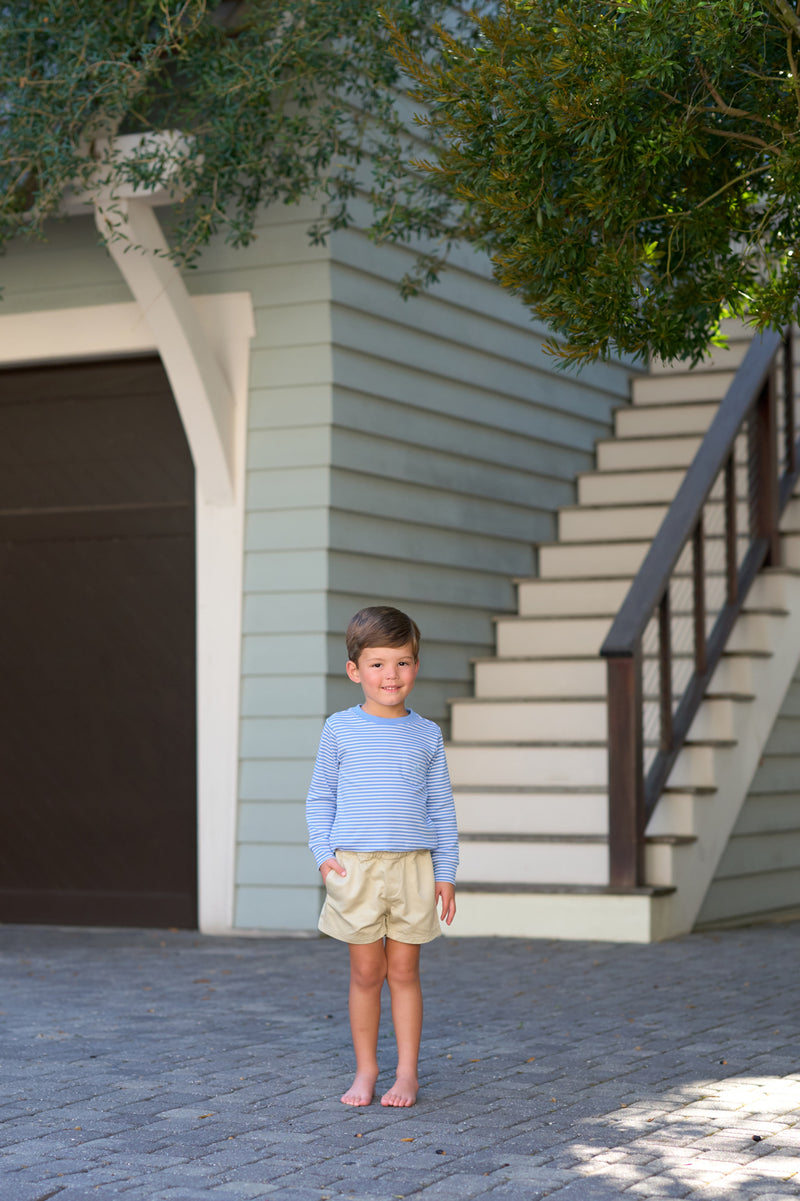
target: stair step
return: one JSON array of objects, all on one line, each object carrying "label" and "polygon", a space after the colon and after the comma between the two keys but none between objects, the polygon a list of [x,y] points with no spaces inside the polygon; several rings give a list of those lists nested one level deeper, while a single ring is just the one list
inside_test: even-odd
[{"label": "stair step", "polygon": [[[638,571],[651,543],[649,539],[632,539],[624,541],[606,540],[562,543],[556,542],[539,544],[539,579],[596,579],[633,578]],[[800,570],[800,532],[783,533],[781,541],[784,566]],[[724,563],[722,538],[712,531],[706,535],[707,564]],[[689,578],[691,571],[691,547],[687,545],[678,560],[676,574]],[[708,575],[721,575],[721,571],[713,572],[709,570]]]},{"label": "stair step", "polygon": [[690,378],[720,371],[736,371],[743,360],[752,340],[752,333],[743,331],[740,326],[734,333],[732,326],[727,347],[712,346],[702,361],[690,369],[686,363],[680,360],[663,361],[658,359],[651,359],[648,365],[650,375],[654,377]]},{"label": "stair step", "polygon": [[[599,617],[617,614],[633,582],[633,577],[619,577],[608,579],[546,579],[538,578],[517,580],[518,617],[547,617],[558,615],[565,617]],[[750,612],[756,609],[775,610],[785,609],[785,592],[780,575],[773,576],[771,583],[768,572],[761,572],[748,593],[746,607]],[[709,576],[708,601],[711,611],[715,611],[714,602],[723,600],[722,574]],[[687,577],[686,597],[687,605],[690,592]]]},{"label": "stair step", "polygon": [[[516,833],[489,831],[474,831],[469,833],[459,832],[459,839],[467,843],[511,843],[525,846],[552,845],[556,844],[608,846],[608,833],[591,834],[558,832],[546,834],[540,833]],[[652,839],[658,842],[668,842],[675,841],[673,836]]]},{"label": "stair step", "polygon": [[616,888],[609,885],[529,884],[518,882],[507,882],[489,883],[467,880],[463,882],[459,879],[459,900],[463,892],[508,894],[516,892],[528,894],[545,893],[555,895],[561,894],[618,897],[638,896],[643,897],[664,896],[674,893],[675,888],[645,885],[631,888]]},{"label": "stair step", "polygon": [[520,616],[532,616],[559,613],[565,616],[585,616],[600,615],[618,611],[629,589],[632,578],[623,577],[616,579],[597,579],[578,584],[573,580],[554,580],[532,579],[518,582],[518,611]]},{"label": "stair step", "polygon": [[527,658],[501,660],[497,659],[478,660],[475,664],[475,691],[483,699],[494,696],[557,697],[605,694],[607,674],[605,662],[596,656],[579,659],[556,659],[538,661]]},{"label": "stair step", "polygon": [[552,883],[602,886],[608,884],[609,862],[607,841],[603,839],[548,838],[537,840],[501,839],[479,840],[465,840],[460,843],[459,876],[473,883],[504,883],[510,879],[518,883],[548,885]]},{"label": "stair step", "polygon": [[632,380],[632,398],[634,406],[663,405],[673,403],[679,405],[689,402],[711,400],[719,402],[723,397],[733,381],[735,374],[735,369],[725,369],[712,372],[697,372],[676,377],[668,374],[641,376]]},{"label": "stair step", "polygon": [[[607,743],[608,725],[607,702],[604,698],[595,700],[555,699],[487,699],[464,698],[452,702],[452,737],[454,742],[562,742],[578,738],[585,743]],[[750,703],[722,697],[703,701],[689,732],[689,739],[733,739],[736,710]]]},{"label": "stair step", "polygon": [[684,853],[698,842],[697,836],[656,835],[645,837],[645,863],[644,872],[647,882],[653,886],[668,887],[674,886],[676,865],[675,856]]},{"label": "stair step", "polygon": [[661,405],[635,406],[617,410],[615,416],[615,434],[620,437],[648,437],[705,433],[719,407],[719,401],[714,399],[701,403],[686,403]]},{"label": "stair step", "polygon": [[[451,778],[455,789],[464,784],[488,787],[513,785],[523,787],[534,781],[543,786],[572,787],[581,790],[587,786],[607,786],[607,749],[601,745],[594,746],[577,743],[539,745],[501,744],[461,744],[449,743],[447,752]],[[685,746],[668,780],[668,784],[674,788],[704,786],[713,788],[715,784],[714,765],[715,755],[726,752],[729,745],[723,742],[716,744],[694,744]]]},{"label": "stair step", "polygon": [[685,476],[685,469],[675,468],[658,470],[628,470],[582,473],[577,478],[578,500],[580,505],[628,503],[670,503],[674,497]]},{"label": "stair step", "polygon": [[597,655],[610,627],[612,618],[608,615],[600,617],[577,616],[560,618],[546,617],[509,617],[496,620],[498,657],[534,656],[538,658],[555,658]]},{"label": "stair step", "polygon": [[502,789],[462,788],[453,788],[460,835],[466,836],[487,829],[490,825],[511,837],[529,834],[542,836],[560,834],[606,836],[608,824],[608,802],[605,790],[599,789],[576,792],[566,790]]},{"label": "stair step", "polygon": [[[446,751],[454,791],[465,785],[491,787],[519,786],[524,787],[534,781],[541,787],[572,787],[581,790],[587,786],[605,787],[607,780],[607,752],[603,746],[572,746],[566,755],[563,745],[537,746],[512,744],[480,745],[450,743]],[[711,781],[703,779],[696,782],[707,783]]]},{"label": "stair step", "polygon": [[[661,526],[670,506],[662,503],[566,506],[560,509],[558,515],[558,536],[561,543],[596,541],[623,541],[653,538]],[[722,534],[725,521],[723,503],[714,501],[705,506],[705,529]],[[744,547],[746,541],[750,507],[744,502],[737,504],[737,527],[742,533],[740,541]]]},{"label": "stair step", "polygon": [[[475,661],[475,691],[478,699],[500,698],[555,699],[602,697],[606,695],[607,670],[605,661],[596,655],[583,657],[543,659],[527,657],[500,659],[483,659]],[[754,655],[730,651],[723,655],[711,683],[714,692],[745,696],[752,696]]]},{"label": "stair step", "polygon": [[[581,474],[578,478],[578,505],[650,504],[655,503],[671,504],[686,473],[685,468],[655,469],[634,469],[599,471]],[[736,472],[737,495],[743,500],[747,492],[747,467],[743,464],[738,464]],[[715,482],[710,495],[710,499],[722,501],[724,494],[724,482],[720,478]]]},{"label": "stair step", "polygon": [[615,890],[608,887],[516,884],[507,882],[491,884],[466,881],[459,877],[458,936],[506,936],[519,938],[601,940],[616,939],[638,943],[650,942],[669,933],[668,918],[662,908],[670,904],[675,889],[657,889]]},{"label": "stair step", "polygon": [[607,705],[605,699],[593,701],[571,700],[507,700],[474,700],[466,704],[452,704],[452,737],[454,741],[463,742],[555,741],[559,742],[580,737],[582,742],[605,743],[607,736]]},{"label": "stair step", "polygon": [[[498,657],[570,658],[597,655],[614,619],[610,616],[596,617],[522,617],[501,617],[496,620]],[[771,645],[771,628],[783,620],[786,613],[775,611],[753,611],[748,608],[741,614],[727,644],[731,650],[768,651]],[[691,649],[693,637],[693,617],[679,614],[673,615],[672,626],[673,647]]]},{"label": "stair step", "polygon": [[601,440],[596,444],[597,466],[600,471],[649,468],[656,469],[688,467],[700,446],[702,439],[700,435],[684,435],[665,438],[654,437],[624,438]]},{"label": "stair step", "polygon": [[621,543],[572,543],[565,545],[554,543],[540,545],[538,554],[540,577],[546,579],[556,578],[591,579],[599,577],[612,578],[622,577],[632,579],[638,570],[650,545],[648,540]]},{"label": "stair step", "polygon": [[697,806],[706,803],[717,794],[714,787],[688,787],[681,789],[671,787],[664,790],[658,804],[647,825],[646,836],[650,838],[682,836],[696,838],[696,818]]},{"label": "stair step", "polygon": [[567,506],[558,511],[558,539],[561,544],[601,541],[605,543],[613,541],[651,540],[660,527],[668,510],[666,503],[582,506]]},{"label": "stair step", "polygon": [[677,760],[667,781],[668,785],[673,788],[704,786],[710,788],[715,788],[714,758],[716,753],[721,749],[706,745],[692,745],[686,744]]}]

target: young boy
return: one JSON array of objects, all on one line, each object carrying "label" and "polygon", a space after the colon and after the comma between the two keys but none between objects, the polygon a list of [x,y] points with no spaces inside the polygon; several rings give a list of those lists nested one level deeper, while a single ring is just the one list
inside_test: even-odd
[{"label": "young boy", "polygon": [[332,715],[325,724],[307,802],[309,844],[323,878],[327,894],[318,929],[349,944],[350,964],[349,1014],[356,1061],[355,1079],[340,1101],[356,1107],[371,1103],[378,1075],[377,1049],[382,985],[388,979],[398,1058],[395,1084],[380,1098],[384,1106],[408,1107],[415,1103],[418,1090],[417,1071],[422,1022],[422,997],[419,972],[420,945],[440,935],[436,904],[441,901],[441,919],[450,925],[455,914],[455,872],[459,857],[453,800],[440,729],[405,706],[418,672],[419,629],[407,615],[389,606],[360,609],[347,627],[347,676],[363,689],[364,703]]}]

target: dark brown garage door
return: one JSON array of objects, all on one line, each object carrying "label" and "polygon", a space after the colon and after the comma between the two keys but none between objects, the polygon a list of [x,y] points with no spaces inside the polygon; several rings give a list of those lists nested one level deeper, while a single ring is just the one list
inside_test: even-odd
[{"label": "dark brown garage door", "polygon": [[90,924],[195,926],[196,908],[195,633],[194,474],[188,444],[160,361],[134,359],[2,372],[0,382],[0,921]]}]

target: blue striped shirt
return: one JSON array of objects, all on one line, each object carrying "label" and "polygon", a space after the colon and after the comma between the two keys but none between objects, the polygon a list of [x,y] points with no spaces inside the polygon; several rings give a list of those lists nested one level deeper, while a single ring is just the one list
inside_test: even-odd
[{"label": "blue striped shirt", "polygon": [[385,718],[368,714],[358,705],[330,716],[324,726],[306,806],[310,848],[319,867],[337,849],[365,852],[431,849],[435,881],[454,883],[458,856],[458,841],[453,798],[440,727],[411,711],[399,718]]}]

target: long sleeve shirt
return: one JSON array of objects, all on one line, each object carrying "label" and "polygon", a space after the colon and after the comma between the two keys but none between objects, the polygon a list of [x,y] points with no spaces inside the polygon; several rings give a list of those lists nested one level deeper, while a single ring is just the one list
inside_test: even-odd
[{"label": "long sleeve shirt", "polygon": [[319,866],[338,849],[366,852],[431,849],[435,880],[454,883],[459,854],[454,804],[440,727],[411,711],[399,718],[384,718],[365,713],[359,705],[331,715],[324,725],[306,807],[310,848]]}]

